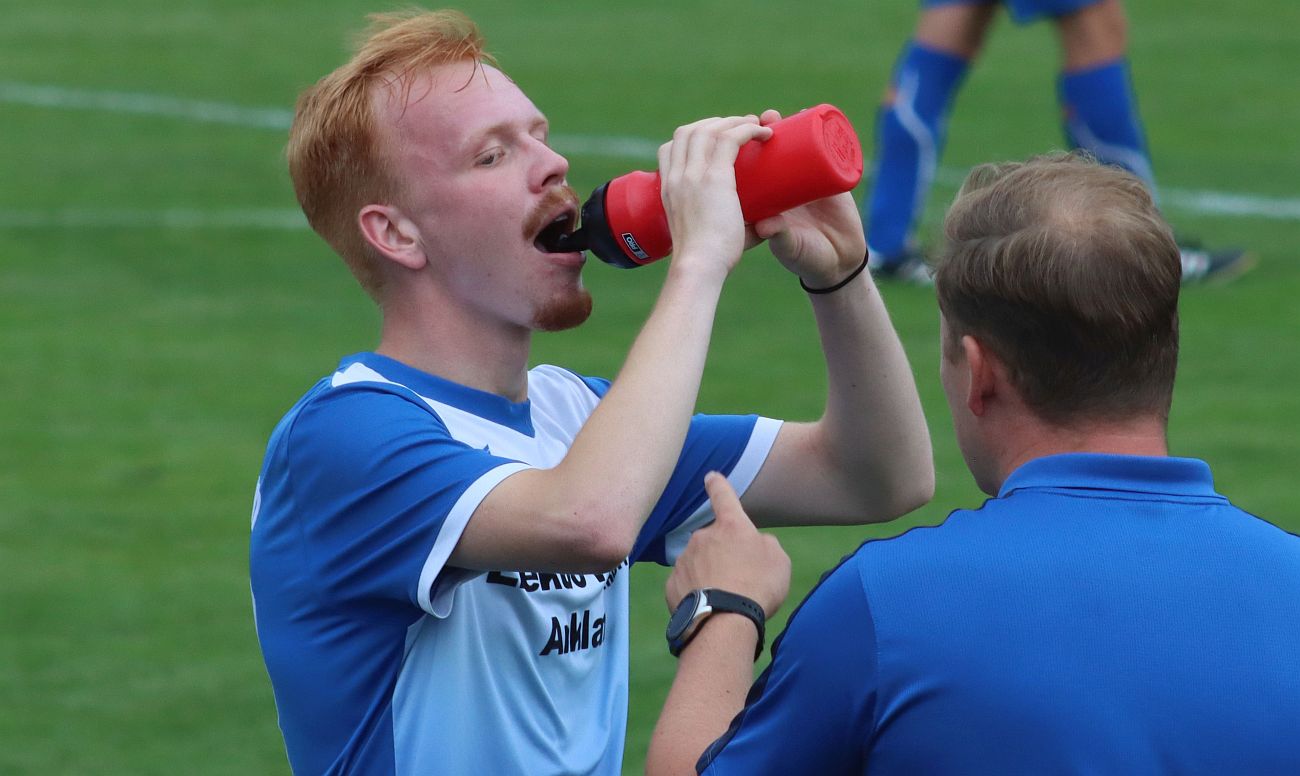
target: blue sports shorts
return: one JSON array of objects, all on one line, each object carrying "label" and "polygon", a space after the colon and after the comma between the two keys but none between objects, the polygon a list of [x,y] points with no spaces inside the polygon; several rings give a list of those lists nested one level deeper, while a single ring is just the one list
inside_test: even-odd
[{"label": "blue sports shorts", "polygon": [[958,4],[985,4],[1000,3],[1006,6],[1016,22],[1020,24],[1026,24],[1044,17],[1059,17],[1097,3],[1102,0],[922,0],[921,4],[924,9],[945,5]]}]

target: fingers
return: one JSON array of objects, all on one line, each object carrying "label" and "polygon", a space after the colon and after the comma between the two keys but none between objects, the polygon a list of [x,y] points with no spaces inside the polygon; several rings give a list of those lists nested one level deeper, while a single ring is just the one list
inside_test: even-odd
[{"label": "fingers", "polygon": [[772,130],[761,125],[757,117],[751,115],[704,119],[679,128],[671,142],[661,147],[659,152],[662,199],[674,248],[674,266],[707,272],[716,279],[724,278],[738,262],[748,239],[735,186],[734,166],[740,148],[748,142],[769,138]]},{"label": "fingers", "polygon": [[687,156],[684,170],[690,180],[701,180],[707,175],[711,167],[716,165],[719,171],[734,166],[736,156],[741,145],[753,138],[755,132],[764,129],[755,123],[743,123],[731,125],[729,121],[724,120],[714,125],[702,127],[697,131],[690,133],[686,150]]},{"label": "fingers", "polygon": [[859,265],[866,250],[861,216],[851,194],[846,192],[809,203],[753,225],[756,235],[767,240],[773,254],[784,267],[797,274],[810,286],[823,286],[822,279],[835,283]]},{"label": "fingers", "polygon": [[783,213],[767,218],[752,224],[755,235],[762,240],[766,240],[786,229],[786,220]]},{"label": "fingers", "polygon": [[713,523],[694,532],[665,585],[665,600],[671,611],[688,591],[699,588],[716,587],[749,597],[758,602],[769,616],[775,613],[789,593],[790,561],[776,537],[759,532],[746,515],[735,491],[724,476],[711,471],[703,480],[715,514]]},{"label": "fingers", "polygon": [[780,113],[773,109],[768,109],[763,111],[760,117],[760,123],[765,126],[769,125],[778,121],[782,118]]},{"label": "fingers", "polygon": [[764,140],[771,136],[771,129],[760,123],[756,116],[742,116],[706,118],[678,128],[675,132],[672,140],[659,148],[658,157],[661,171],[680,170],[692,177],[698,178],[710,163],[733,164],[740,147],[751,140]]},{"label": "fingers", "polygon": [[704,482],[715,516],[715,520],[721,525],[735,524],[741,521],[748,524],[750,520],[744,511],[737,495],[726,477],[715,471],[707,474]]}]

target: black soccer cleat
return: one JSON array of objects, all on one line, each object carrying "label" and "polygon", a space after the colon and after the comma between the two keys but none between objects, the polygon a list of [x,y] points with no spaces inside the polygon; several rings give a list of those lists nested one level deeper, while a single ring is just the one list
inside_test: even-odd
[{"label": "black soccer cleat", "polygon": [[1182,269],[1182,285],[1226,282],[1251,269],[1255,263],[1254,255],[1243,249],[1233,248],[1229,249],[1207,250],[1195,245],[1180,245],[1179,250]]},{"label": "black soccer cleat", "polygon": [[909,248],[900,256],[887,259],[878,255],[869,253],[868,267],[874,279],[928,287],[934,285],[934,268],[927,262],[923,253],[916,248]]}]

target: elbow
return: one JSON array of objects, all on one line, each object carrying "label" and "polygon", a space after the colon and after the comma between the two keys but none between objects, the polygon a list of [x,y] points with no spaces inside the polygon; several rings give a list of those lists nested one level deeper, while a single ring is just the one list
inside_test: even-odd
[{"label": "elbow", "polygon": [[863,496],[871,500],[871,522],[886,522],[906,515],[926,505],[933,499],[935,491],[935,474],[932,461],[927,459],[912,467],[898,470],[884,481],[878,483],[874,494]]},{"label": "elbow", "polygon": [[630,537],[625,540],[621,537],[608,537],[598,534],[591,537],[582,548],[581,552],[583,564],[587,567],[586,573],[596,573],[607,572],[617,567],[627,559],[632,551],[635,537]]},{"label": "elbow", "polygon": [[576,573],[601,573],[609,571],[620,565],[631,553],[638,533],[626,525],[626,514],[621,514],[607,506],[574,509],[567,517],[567,525],[562,542],[564,551],[571,558],[571,562],[564,564]]},{"label": "elbow", "polygon": [[910,513],[928,504],[934,497],[936,480],[933,459],[927,452],[924,457],[918,457],[914,465],[902,476],[895,478],[895,486],[891,503],[891,519]]},{"label": "elbow", "polygon": [[932,464],[928,464],[920,470],[912,473],[905,483],[901,484],[894,496],[891,519],[910,513],[926,505],[933,499],[935,492],[935,476]]}]

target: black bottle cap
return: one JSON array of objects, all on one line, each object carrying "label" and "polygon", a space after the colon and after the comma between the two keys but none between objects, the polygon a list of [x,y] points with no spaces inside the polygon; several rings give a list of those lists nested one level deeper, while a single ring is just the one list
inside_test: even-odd
[{"label": "black bottle cap", "polygon": [[619,241],[613,233],[607,219],[605,206],[608,181],[596,189],[583,205],[581,211],[581,232],[585,233],[587,249],[607,264],[623,268],[632,268],[643,266],[628,257]]}]

